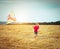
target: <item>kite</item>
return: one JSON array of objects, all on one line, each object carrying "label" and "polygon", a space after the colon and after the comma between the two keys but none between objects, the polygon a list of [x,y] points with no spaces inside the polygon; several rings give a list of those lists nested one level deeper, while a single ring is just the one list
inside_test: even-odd
[{"label": "kite", "polygon": [[7,24],[14,22],[16,22],[16,18],[14,17],[15,15],[13,11],[11,11],[8,16],[7,20]]}]

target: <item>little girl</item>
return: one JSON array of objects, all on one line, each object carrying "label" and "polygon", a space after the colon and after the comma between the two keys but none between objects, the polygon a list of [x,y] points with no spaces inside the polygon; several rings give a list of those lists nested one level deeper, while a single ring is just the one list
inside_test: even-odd
[{"label": "little girl", "polygon": [[36,39],[38,32],[39,28],[39,24],[37,24],[33,27],[35,36],[34,36]]}]

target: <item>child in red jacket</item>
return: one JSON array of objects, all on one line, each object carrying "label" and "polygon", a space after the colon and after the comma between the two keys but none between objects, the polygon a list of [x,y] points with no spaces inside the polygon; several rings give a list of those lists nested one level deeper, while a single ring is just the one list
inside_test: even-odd
[{"label": "child in red jacket", "polygon": [[38,32],[39,28],[39,24],[37,24],[32,28],[34,28],[35,38],[37,37]]}]

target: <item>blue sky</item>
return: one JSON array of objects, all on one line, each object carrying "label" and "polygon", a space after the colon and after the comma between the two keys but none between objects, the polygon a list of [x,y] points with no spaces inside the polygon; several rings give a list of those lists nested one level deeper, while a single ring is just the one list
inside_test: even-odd
[{"label": "blue sky", "polygon": [[42,0],[44,1],[40,0],[19,0],[21,1],[17,0],[13,1],[14,0],[0,0],[0,21],[7,21],[7,17],[10,11],[13,10],[15,14],[16,19],[17,17],[17,22],[49,22],[60,21],[60,1],[58,0]]}]

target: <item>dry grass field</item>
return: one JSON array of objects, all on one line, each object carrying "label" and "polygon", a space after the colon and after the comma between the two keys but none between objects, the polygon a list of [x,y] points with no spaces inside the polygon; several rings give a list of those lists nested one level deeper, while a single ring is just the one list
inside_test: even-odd
[{"label": "dry grass field", "polygon": [[60,25],[40,25],[39,33],[38,34],[38,38],[36,39],[34,38],[33,25],[0,25],[0,49],[60,49]]}]

